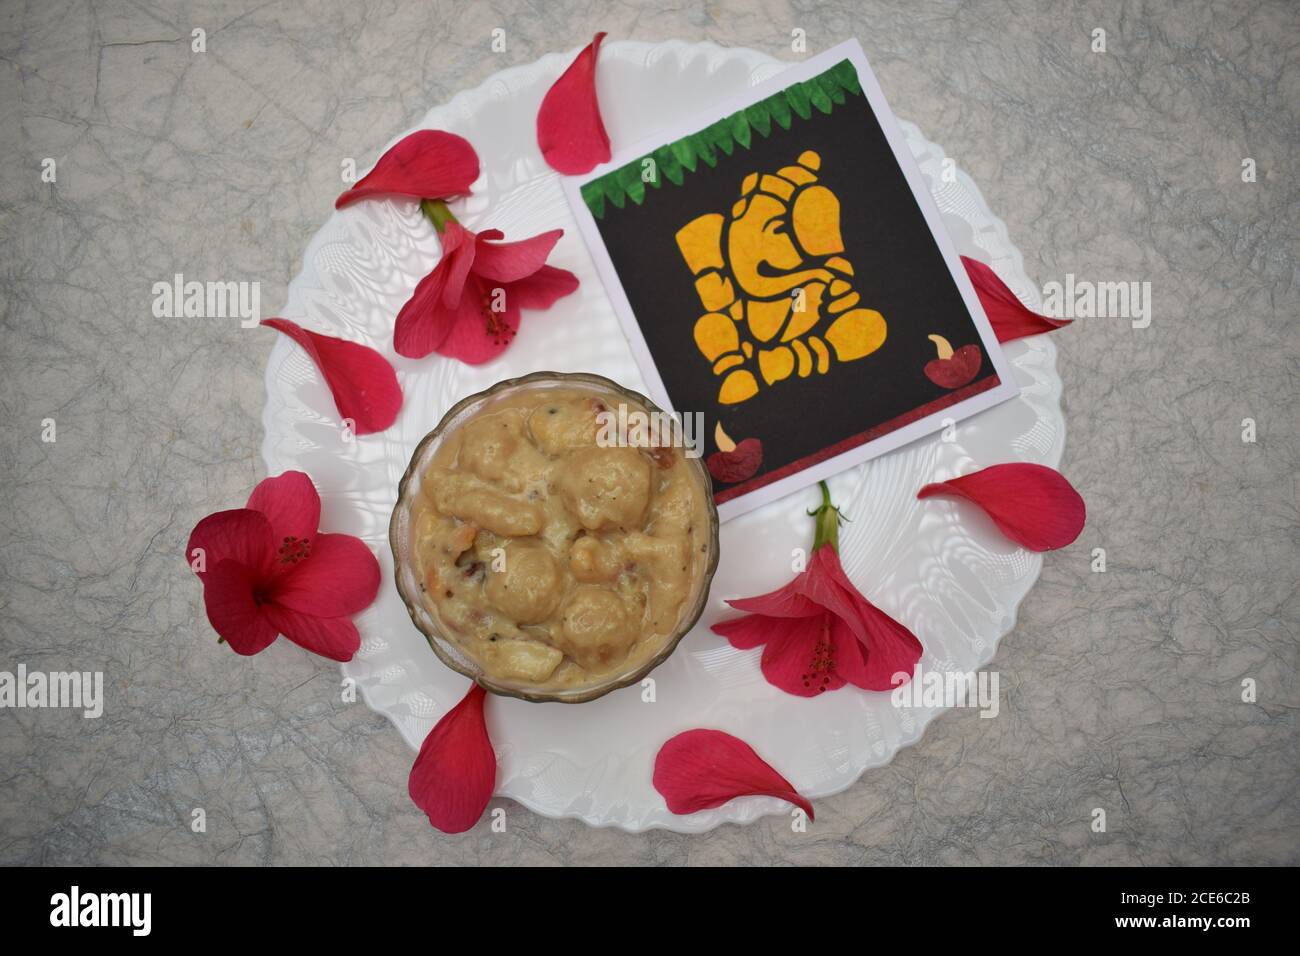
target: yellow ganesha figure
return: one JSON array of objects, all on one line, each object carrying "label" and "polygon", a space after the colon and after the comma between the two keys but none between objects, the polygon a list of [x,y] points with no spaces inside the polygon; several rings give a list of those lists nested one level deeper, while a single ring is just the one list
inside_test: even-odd
[{"label": "yellow ganesha figure", "polygon": [[776,174],[749,173],[729,217],[714,212],[697,217],[677,232],[676,241],[695,282],[705,312],[694,325],[694,341],[721,381],[718,398],[723,405],[743,402],[759,392],[759,380],[770,386],[793,375],[826,374],[833,358],[840,363],[859,359],[879,349],[886,337],[886,323],[880,312],[860,307],[860,296],[852,287],[853,267],[843,254],[839,199],[816,179],[822,161],[816,152],[804,151],[795,165],[780,168]]}]

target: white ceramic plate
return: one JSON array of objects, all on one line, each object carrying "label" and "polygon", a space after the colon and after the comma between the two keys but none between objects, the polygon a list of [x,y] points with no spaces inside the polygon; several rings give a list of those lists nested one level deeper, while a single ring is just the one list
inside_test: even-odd
[{"label": "white ceramic plate", "polygon": [[[470,367],[435,356],[416,361],[396,357],[390,341],[394,317],[414,286],[438,259],[436,235],[412,202],[364,202],[332,215],[310,243],[282,314],[311,328],[367,343],[394,361],[406,400],[396,424],[382,434],[347,441],[326,388],[305,354],[285,338],[276,340],[268,365],[263,454],[270,474],[297,468],[311,475],[322,494],[322,528],[360,535],[378,554],[385,577],[376,603],[358,618],[362,650],[342,671],[356,680],[367,703],[392,721],[413,749],[467,689],[466,679],[442,666],[411,622],[393,584],[386,530],[398,483],[415,445],[459,397],[533,370],[596,371],[641,392],[646,389],[563,197],[558,178],[542,161],[534,136],[537,105],[577,50],[504,71],[428,113],[420,127],[450,129],[474,143],[484,167],[473,196],[452,208],[470,229],[500,227],[512,239],[560,226],[567,231],[549,261],[578,274],[582,288],[547,312],[526,312],[516,342],[492,364]],[[730,612],[723,599],[769,591],[791,578],[791,549],[810,544],[812,527],[805,513],[818,496],[809,489],[723,525],[720,562],[708,609],[672,658],[655,671],[655,703],[634,686],[583,705],[542,704],[490,697],[487,720],[499,761],[497,791],[542,814],[638,831],[659,826],[692,833],[791,809],[773,798],[746,798],[687,817],[672,816],[651,784],[652,761],[661,743],[684,729],[721,728],[744,739],[812,799],[836,793],[919,737],[938,709],[895,709],[888,695],[846,688],[808,700],[787,695],[766,684],[759,670],[759,650],[737,652],[708,628]],[[841,530],[842,564],[866,596],[919,635],[925,669],[972,671],[988,662],[1041,569],[1041,557],[1014,547],[975,509],[944,500],[916,501],[921,485],[1006,460],[1058,464],[1064,439],[1054,345],[1040,336],[1006,346],[1022,395],[964,423],[951,434],[923,440],[832,479],[833,496],[852,521]],[[597,92],[614,145],[639,140],[691,112],[778,73],[784,64],[758,52],[702,44],[611,42],[601,47]],[[1004,230],[966,174],[941,178],[943,151],[904,121],[903,129],[959,251],[987,261],[1032,308],[1039,298]],[[393,780],[394,800],[406,800],[405,780]]]}]

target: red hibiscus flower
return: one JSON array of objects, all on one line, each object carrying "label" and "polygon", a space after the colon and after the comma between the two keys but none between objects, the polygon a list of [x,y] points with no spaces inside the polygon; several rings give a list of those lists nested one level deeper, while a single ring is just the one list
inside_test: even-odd
[{"label": "red hibiscus flower", "polygon": [[398,314],[394,332],[394,349],[403,356],[419,358],[435,352],[473,364],[483,363],[502,353],[517,333],[521,308],[546,309],[579,286],[574,274],[545,264],[548,256],[563,232],[556,229],[522,241],[504,242],[502,232],[493,228],[476,234],[460,225],[442,203],[425,203],[425,209],[441,233],[442,257],[432,272],[419,282],[412,296]]},{"label": "red hibiscus flower", "polygon": [[744,617],[715,624],[712,630],[728,639],[738,650],[764,646],[761,667],[766,680],[788,693],[808,698],[850,684],[868,690],[892,690],[897,684],[894,674],[912,674],[922,652],[922,645],[908,629],[871,604],[856,589],[841,567],[837,551],[839,511],[831,502],[828,487],[822,482],[823,504],[812,514],[817,518],[813,552],[808,567],[786,586],[762,596],[727,601],[733,608],[749,613]]},{"label": "red hibiscus flower", "polygon": [[341,662],[350,660],[359,647],[359,635],[350,617],[371,604],[378,590],[380,575],[377,559],[361,540],[350,535],[318,533],[320,499],[307,474],[293,471],[262,481],[253,491],[245,508],[222,511],[203,518],[193,529],[185,552],[191,567],[203,582],[206,612],[213,629],[240,655],[254,655],[267,647],[281,634],[308,650]]}]

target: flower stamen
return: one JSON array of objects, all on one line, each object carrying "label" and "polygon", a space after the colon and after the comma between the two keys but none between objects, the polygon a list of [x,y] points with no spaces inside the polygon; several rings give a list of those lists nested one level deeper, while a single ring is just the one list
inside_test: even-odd
[{"label": "flower stamen", "polygon": [[311,542],[307,539],[301,539],[295,536],[285,536],[282,543],[277,552],[280,564],[289,565],[296,564],[310,556],[311,552]]}]

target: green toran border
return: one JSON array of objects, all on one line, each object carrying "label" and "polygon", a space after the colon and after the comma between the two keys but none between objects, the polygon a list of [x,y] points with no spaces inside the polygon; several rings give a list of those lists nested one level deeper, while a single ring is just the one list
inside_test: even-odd
[{"label": "green toran border", "polygon": [[[814,108],[829,115],[835,106],[844,104],[849,96],[862,96],[862,91],[854,65],[846,58],[824,72],[807,80],[797,82],[697,132],[660,147],[581,186],[583,201],[597,220],[603,219],[609,204],[621,210],[629,199],[636,205],[641,205],[649,193],[646,187],[661,188],[664,178],[674,185],[681,185],[687,171],[694,173],[701,159],[709,167],[716,166],[719,151],[730,157],[738,143],[748,150],[755,132],[766,138],[775,126],[788,131],[796,117],[809,119]],[[647,159],[653,160],[654,177],[647,182],[641,174]]]}]

